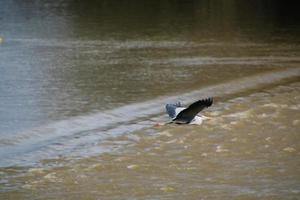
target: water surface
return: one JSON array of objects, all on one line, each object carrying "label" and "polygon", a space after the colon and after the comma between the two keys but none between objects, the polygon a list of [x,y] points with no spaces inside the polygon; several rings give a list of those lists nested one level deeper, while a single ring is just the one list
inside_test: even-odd
[{"label": "water surface", "polygon": [[[299,34],[300,30],[297,6],[279,1],[174,1],[79,1],[68,0],[54,1],[40,0],[28,1],[14,0],[1,4],[0,12],[0,100],[0,197],[4,199],[150,199],[296,199],[299,195],[299,117],[299,74],[300,51]],[[164,112],[165,103],[181,101],[186,104],[207,96],[214,96],[215,104],[205,114],[213,118],[200,126],[155,126],[159,122],[169,121]]]}]

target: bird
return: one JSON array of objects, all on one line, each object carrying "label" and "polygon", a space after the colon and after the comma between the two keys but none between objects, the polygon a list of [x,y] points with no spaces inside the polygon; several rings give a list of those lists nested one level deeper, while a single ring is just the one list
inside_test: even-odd
[{"label": "bird", "polygon": [[193,103],[186,108],[182,106],[183,105],[179,102],[178,102],[174,104],[166,104],[165,108],[167,113],[172,120],[167,124],[171,123],[180,124],[192,124],[201,125],[204,119],[209,119],[209,118],[202,115],[198,115],[198,113],[202,111],[204,109],[210,107],[213,103],[213,98],[209,97],[211,98],[201,99]]}]

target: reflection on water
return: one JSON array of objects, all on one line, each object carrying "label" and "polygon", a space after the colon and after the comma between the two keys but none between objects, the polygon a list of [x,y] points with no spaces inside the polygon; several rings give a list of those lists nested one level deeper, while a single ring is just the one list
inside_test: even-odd
[{"label": "reflection on water", "polygon": [[130,103],[146,100],[157,96],[183,92],[239,77],[279,67],[286,67],[290,64],[299,63],[299,27],[297,21],[298,17],[293,11],[294,6],[275,1],[240,2],[235,0],[225,1],[191,1],[187,2],[175,1],[156,1],[152,2],[138,1],[97,1],[81,2],[69,0],[59,1],[25,1],[16,0],[4,3],[0,9],[1,37],[5,38],[0,49],[0,111],[0,135],[18,132],[55,120],[91,112],[113,108]]},{"label": "reflection on water", "polygon": [[279,199],[296,199],[300,193],[299,186],[300,182],[299,159],[300,139],[298,134],[300,126],[300,85],[298,81],[285,85],[242,96],[236,97],[227,101],[218,102],[205,114],[213,118],[200,126],[183,126],[171,125],[150,128],[106,140],[101,145],[113,150],[101,155],[77,161],[67,161],[62,159],[50,160],[44,160],[43,167],[23,168],[10,168],[1,170],[2,188],[6,190],[4,197],[17,198],[21,193],[23,197],[34,198],[47,193],[47,197],[55,199],[62,198],[66,195],[61,191],[69,191],[67,195],[69,199],[76,198],[87,199],[91,198],[112,199],[130,199],[134,197],[141,199],[196,199],[200,197],[206,199],[230,199],[234,198],[247,199],[258,199],[262,198]]},{"label": "reflection on water", "polygon": [[235,0],[220,1],[216,0],[210,1],[200,0],[182,1],[178,0],[172,1],[144,1],[132,0],[134,1],[122,0],[117,2],[106,0],[97,1],[93,0],[86,1],[64,0],[57,1],[43,0],[26,1],[16,0],[4,3],[1,9],[1,18],[3,33],[6,37],[37,38],[63,38],[106,39],[160,39],[203,40],[212,39],[231,40],[240,39],[285,40],[284,38],[276,38],[280,35],[294,36],[297,40],[299,14],[296,6],[291,3],[287,3],[277,0],[242,2]]},{"label": "reflection on water", "polygon": [[225,84],[224,83],[203,88],[186,93],[182,93],[179,98],[177,95],[157,98],[139,103],[131,104],[113,109],[87,115],[83,115],[62,120],[38,127],[16,134],[12,134],[2,138],[0,142],[1,147],[0,156],[1,160],[0,167],[17,166],[25,166],[37,164],[41,160],[45,158],[50,159],[61,157],[67,157],[71,158],[78,157],[86,157],[112,150],[106,147],[104,149],[102,145],[107,139],[121,135],[126,134],[152,126],[158,122],[169,120],[158,116],[163,112],[164,106],[167,102],[176,102],[180,100],[184,103],[192,103],[193,100],[206,97],[213,97],[218,100],[232,97],[239,93],[244,93],[250,90],[262,88],[277,83],[294,80],[299,78],[299,68],[284,70],[257,75],[231,81]]},{"label": "reflection on water", "polygon": [[[299,36],[300,28],[298,7],[290,3],[272,0],[243,2],[235,0],[217,1],[113,1],[37,0],[29,1],[13,0],[0,4],[0,36],[3,40],[0,45],[0,166],[11,166],[0,170],[0,196],[6,199],[29,199],[33,197],[62,198],[66,195],[76,198],[130,199],[175,199],[231,199],[237,197],[242,199],[263,198],[293,199],[299,196],[299,146],[297,132],[299,128]],[[217,95],[217,103],[209,114],[215,118],[200,127],[170,126],[155,128],[149,118],[155,121],[166,120],[161,115],[165,101],[176,100],[176,96],[188,103],[203,95]],[[70,156],[80,153],[90,156],[79,161]],[[274,80],[273,89],[261,89]],[[24,167],[24,163],[36,163],[32,168]],[[41,160],[55,154],[55,159]],[[98,156],[90,157],[92,151]],[[294,77],[288,80],[281,79]]]}]

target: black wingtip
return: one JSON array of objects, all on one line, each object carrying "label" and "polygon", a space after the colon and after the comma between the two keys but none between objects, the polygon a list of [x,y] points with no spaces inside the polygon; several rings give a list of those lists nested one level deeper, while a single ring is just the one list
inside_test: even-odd
[{"label": "black wingtip", "polygon": [[213,104],[213,100],[214,101],[212,97],[210,97],[208,98],[199,100],[201,103],[207,107],[209,107]]},{"label": "black wingtip", "polygon": [[213,104],[213,100],[214,101],[212,97],[210,97],[206,99],[207,103],[207,107],[209,107]]}]

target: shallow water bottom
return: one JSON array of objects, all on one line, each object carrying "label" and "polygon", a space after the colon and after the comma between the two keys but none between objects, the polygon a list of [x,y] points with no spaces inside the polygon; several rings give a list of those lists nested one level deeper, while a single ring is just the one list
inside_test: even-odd
[{"label": "shallow water bottom", "polygon": [[156,126],[139,131],[109,139],[102,144],[113,151],[85,159],[68,159],[44,160],[40,167],[28,168],[2,168],[0,172],[0,193],[1,199],[248,199],[298,199],[300,195],[300,131],[300,82],[294,82],[235,97],[224,102],[216,101],[215,105],[204,113],[213,119],[205,121],[202,126],[180,126],[176,125]]}]

